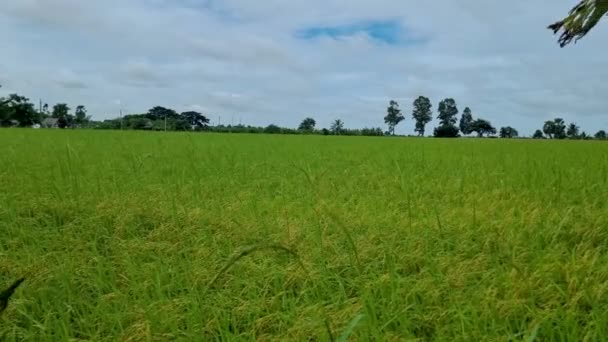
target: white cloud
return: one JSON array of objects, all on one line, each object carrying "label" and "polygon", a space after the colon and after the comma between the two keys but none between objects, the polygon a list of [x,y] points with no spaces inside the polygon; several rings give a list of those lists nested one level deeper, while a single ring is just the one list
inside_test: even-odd
[{"label": "white cloud", "polygon": [[[244,0],[117,0],[99,1],[63,0],[4,0],[0,12],[0,81],[3,92],[14,91],[51,103],[85,104],[96,119],[114,117],[121,107],[127,112],[142,112],[155,105],[173,107],[178,110],[201,109],[215,121],[220,114],[227,123],[235,116],[247,124],[265,125],[273,123],[295,127],[303,117],[313,115],[320,125],[326,126],[339,115],[349,127],[384,126],[382,116],[390,99],[398,100],[408,119],[396,131],[413,134],[413,124],[410,119],[411,103],[419,94],[431,97],[435,110],[441,98],[454,97],[461,110],[468,105],[475,115],[489,119],[496,125],[512,125],[529,134],[547,118],[558,116],[574,121],[589,131],[608,128],[606,75],[608,24],[602,23],[578,44],[562,49],[557,45],[557,38],[545,26],[564,15],[572,4],[543,0],[520,2],[465,0],[459,1],[367,0],[270,0],[259,2]],[[398,20],[408,31],[408,36],[423,38],[424,44],[390,46],[373,40],[363,32],[336,40],[328,37],[311,40],[296,39],[295,31],[315,26],[335,26],[370,20]]]}]

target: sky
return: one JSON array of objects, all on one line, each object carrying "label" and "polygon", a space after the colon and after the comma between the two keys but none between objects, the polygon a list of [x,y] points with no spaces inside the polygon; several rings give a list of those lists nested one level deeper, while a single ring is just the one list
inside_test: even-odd
[{"label": "sky", "polygon": [[586,37],[575,44],[560,49],[555,35],[545,26],[562,18],[574,4],[575,0],[533,0],[521,1],[487,0],[374,0],[75,0],[2,0],[0,14],[0,97],[15,92],[28,96],[33,102],[83,104],[96,121],[115,117],[120,113],[143,113],[156,104],[181,111],[197,110],[211,118],[212,123],[258,125],[276,124],[295,128],[304,117],[315,117],[318,127],[327,127],[336,119],[343,119],[347,128],[386,127],[383,118],[390,100],[397,101],[407,119],[396,128],[397,134],[414,134],[411,103],[420,95],[431,98],[435,117],[426,131],[437,125],[436,112],[440,100],[451,97],[456,100],[459,110],[470,107],[474,116],[489,120],[497,127],[509,125],[529,136],[547,120],[557,117],[576,123],[589,133],[608,128],[608,48],[608,19],[604,20]]}]

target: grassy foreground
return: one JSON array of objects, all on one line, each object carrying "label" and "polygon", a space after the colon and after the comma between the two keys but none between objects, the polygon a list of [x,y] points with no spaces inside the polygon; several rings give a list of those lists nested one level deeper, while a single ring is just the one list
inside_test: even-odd
[{"label": "grassy foreground", "polygon": [[125,132],[15,130],[0,130],[0,291],[21,276],[27,277],[0,318],[0,341],[37,340],[154,341],[272,340],[365,341],[429,340],[462,341],[555,340],[604,340],[608,334],[608,143],[580,141],[456,140],[302,136],[235,135]]}]

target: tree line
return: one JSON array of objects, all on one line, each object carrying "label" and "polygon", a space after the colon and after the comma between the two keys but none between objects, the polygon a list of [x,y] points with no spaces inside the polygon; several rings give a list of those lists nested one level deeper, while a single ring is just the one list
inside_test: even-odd
[{"label": "tree line", "polygon": [[[40,103],[38,110],[27,97],[12,93],[7,97],[0,97],[0,127],[36,127],[109,129],[171,131],[200,131],[226,133],[306,134],[365,136],[375,136],[396,135],[396,127],[406,119],[398,102],[390,99],[383,122],[388,126],[386,131],[379,127],[356,129],[347,129],[342,119],[335,119],[329,128],[317,128],[316,121],[313,117],[305,117],[297,128],[287,128],[272,124],[264,127],[239,125],[210,125],[210,119],[203,114],[195,111],[178,112],[172,109],[160,106],[156,106],[141,114],[130,114],[102,121],[93,121],[83,104],[76,106],[73,115],[70,107],[65,103],[58,103],[52,106]],[[452,138],[474,135],[481,137],[518,138],[520,133],[510,125],[496,129],[489,120],[474,117],[470,107],[465,107],[459,119],[459,111],[456,101],[452,98],[445,98],[438,103],[436,117],[438,124],[432,131],[433,137]],[[583,131],[574,123],[567,125],[561,117],[545,122],[542,128],[537,130],[532,137],[536,139],[592,139],[607,140],[607,131],[601,130],[592,136]],[[428,125],[433,121],[434,115],[431,100],[424,96],[420,96],[412,102],[411,118],[414,122],[416,135],[422,137],[426,135]]]}]

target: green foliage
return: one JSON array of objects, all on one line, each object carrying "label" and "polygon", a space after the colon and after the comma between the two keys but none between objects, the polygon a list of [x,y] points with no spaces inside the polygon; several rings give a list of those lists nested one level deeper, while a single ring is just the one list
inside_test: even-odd
[{"label": "green foliage", "polygon": [[534,134],[533,135],[533,139],[544,139],[545,137],[542,131],[540,130],[536,130]]},{"label": "green foliage", "polygon": [[483,137],[484,134],[489,135],[497,134],[496,133],[497,131],[495,127],[493,127],[489,121],[480,118],[475,120],[471,122],[468,128],[471,132],[476,132],[478,135],[478,137]]},{"label": "green foliage", "polygon": [[580,138],[579,133],[580,127],[575,124],[576,123],[570,123],[572,124],[568,125],[566,133],[567,137],[571,139],[576,139]]},{"label": "green foliage", "polygon": [[68,105],[64,103],[58,103],[53,106],[53,108],[51,116],[54,118],[68,117],[70,109]]},{"label": "green foliage", "polygon": [[[505,127],[502,127],[499,134],[501,138],[515,138],[519,136],[519,135],[518,131],[514,128],[509,126]],[[541,135],[542,137],[542,132],[538,131]]]},{"label": "green foliage", "polygon": [[272,124],[270,124],[264,129],[264,133],[271,134],[276,134],[281,133],[281,129],[279,126]]},{"label": "green foliage", "polygon": [[344,123],[342,120],[338,119],[331,124],[330,131],[335,135],[341,135],[344,131]]},{"label": "green foliage", "polygon": [[608,137],[608,136],[605,130],[601,130],[597,132],[594,137],[599,140],[606,140]]},{"label": "green foliage", "polygon": [[301,136],[87,131],[0,130],[0,229],[0,291],[25,276],[0,319],[1,341],[448,341],[603,341],[608,334],[607,257],[606,179],[608,144],[470,139],[457,140],[349,138],[330,136]]},{"label": "green foliage", "polygon": [[448,98],[443,100],[439,103],[438,110],[439,111],[438,118],[440,121],[440,126],[451,126],[456,124],[457,120],[457,116],[459,112],[455,100],[451,98]]},{"label": "green foliage", "polygon": [[405,119],[399,108],[399,104],[395,101],[391,100],[387,109],[387,114],[384,118],[385,123],[387,124],[392,135],[395,135],[395,128],[399,123]]},{"label": "green foliage", "polygon": [[566,125],[563,119],[557,117],[554,121],[554,137],[557,139],[565,139],[566,137]]},{"label": "green foliage", "polygon": [[551,139],[553,139],[553,135],[555,131],[555,122],[551,120],[547,121],[546,120],[543,126],[543,133],[549,137]]},{"label": "green foliage", "polygon": [[580,0],[570,11],[568,16],[548,26],[556,35],[561,29],[563,31],[558,40],[560,47],[563,47],[569,44],[574,40],[575,42],[584,37],[591,31],[608,12],[608,1],[604,0]]},{"label": "green foliage", "polygon": [[316,123],[316,122],[313,118],[307,117],[309,118],[305,118],[300,124],[298,128],[298,130],[309,132],[310,132],[314,131]]},{"label": "green foliage", "polygon": [[58,119],[58,123],[59,127],[63,129],[72,127],[74,123],[74,117],[69,113],[70,109],[67,104],[63,103],[59,103],[53,106],[53,110],[51,116]]},{"label": "green foliage", "polygon": [[166,108],[161,106],[156,106],[152,108],[151,108],[146,115],[147,118],[154,121],[160,120],[171,119],[176,119],[178,118],[178,114],[175,110]]},{"label": "green foliage", "polygon": [[421,136],[425,136],[425,128],[428,123],[432,120],[432,106],[431,102],[429,98],[423,96],[419,96],[413,103],[413,111],[412,116],[415,121],[415,131]]},{"label": "green foliage", "polygon": [[16,125],[22,127],[27,127],[40,122],[40,117],[34,108],[34,106],[27,97],[16,94],[10,94],[8,99],[0,98],[0,126],[11,126]]},{"label": "green foliage", "polygon": [[85,106],[83,105],[78,105],[75,111],[75,118],[74,122],[81,127],[86,125],[90,120],[90,117],[87,116],[87,112]]},{"label": "green foliage", "polygon": [[441,125],[443,126],[436,127],[434,131],[434,136],[440,138],[454,138],[459,137],[459,132],[458,128],[454,125]]},{"label": "green foliage", "polygon": [[208,118],[201,113],[194,111],[188,111],[180,114],[179,118],[187,123],[189,129],[193,128],[197,130],[202,130],[207,129],[210,121]]},{"label": "green foliage", "polygon": [[435,137],[459,137],[459,128],[455,125],[457,121],[458,109],[455,100],[451,98],[448,98],[443,100],[439,103],[438,110],[439,111],[438,118],[440,121],[439,127],[435,128],[434,133]]},{"label": "green foliage", "polygon": [[473,123],[474,121],[471,110],[468,106],[464,110],[459,124],[461,132],[465,135],[468,135],[474,132],[473,127]]},{"label": "green foliage", "polygon": [[551,139],[566,139],[566,124],[562,118],[557,118],[553,120],[546,121],[543,127],[543,132]]}]

